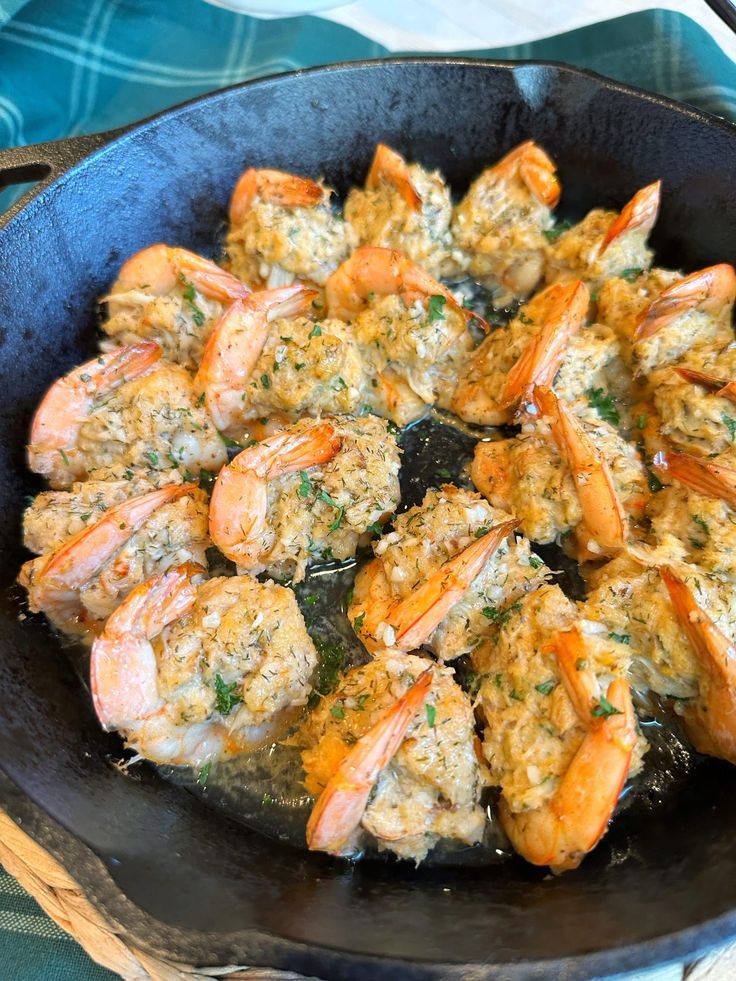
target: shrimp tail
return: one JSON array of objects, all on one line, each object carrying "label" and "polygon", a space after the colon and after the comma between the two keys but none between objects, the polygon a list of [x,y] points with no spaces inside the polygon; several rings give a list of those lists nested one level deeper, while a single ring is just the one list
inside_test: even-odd
[{"label": "shrimp tail", "polygon": [[594,552],[617,550],[624,546],[626,538],[626,526],[624,510],[618,497],[608,465],[604,457],[569,409],[549,388],[538,386],[532,392],[532,405],[538,414],[548,422],[554,439],[571,472],[583,514],[583,521],[591,541],[585,544]]},{"label": "shrimp tail", "polygon": [[695,704],[684,704],[683,715],[688,733],[699,751],[736,763],[736,648],[697,603],[689,587],[670,567],[662,566],[659,571],[667,590],[680,626],[688,638],[704,672]]},{"label": "shrimp tail", "polygon": [[646,234],[650,232],[657,220],[661,195],[661,181],[659,180],[639,190],[625,206],[609,228],[601,244],[599,256],[603,255],[610,245],[618,238],[624,234],[638,228]]},{"label": "shrimp tail", "polygon": [[676,453],[669,451],[658,451],[653,460],[654,469],[673,477],[679,482],[705,496],[726,501],[731,507],[736,507],[736,470],[684,453]]},{"label": "shrimp tail", "polygon": [[395,632],[395,646],[405,650],[412,650],[423,644],[451,609],[463,596],[482,570],[491,556],[519,523],[515,518],[496,526],[442,566],[437,571],[390,610],[387,619]]},{"label": "shrimp tail", "polygon": [[165,626],[185,615],[194,605],[196,594],[193,578],[204,575],[204,569],[193,563],[185,563],[139,585],[110,616],[103,632],[94,642],[91,651],[90,674],[93,702],[98,718],[106,730],[124,728],[156,711],[160,701],[157,686],[157,663],[152,647],[146,642],[161,633]]},{"label": "shrimp tail", "polygon": [[609,686],[607,700],[612,710],[606,717],[597,719],[590,727],[553,797],[541,807],[523,813],[512,813],[508,804],[502,797],[500,807],[501,822],[516,851],[532,864],[551,867],[554,873],[576,868],[604,835],[629,772],[636,736],[635,717],[628,684],[622,679],[616,679]]},{"label": "shrimp tail", "polygon": [[733,305],[736,294],[736,271],[730,264],[722,263],[695,272],[679,280],[660,294],[645,310],[641,316],[634,332],[634,341],[642,341],[652,336],[682,314],[694,309],[698,309],[715,316]]},{"label": "shrimp tail", "polygon": [[676,367],[675,370],[685,381],[702,386],[708,391],[736,403],[736,382],[710,374],[684,367]]},{"label": "shrimp tail", "polygon": [[381,772],[397,752],[416,714],[426,701],[432,685],[432,667],[426,669],[408,691],[362,736],[345,756],[315,804],[307,824],[306,834],[308,849],[326,851],[334,855],[350,854],[350,840],[359,826],[367,805],[370,794]]},{"label": "shrimp tail", "polygon": [[590,300],[589,290],[583,282],[579,280],[566,284],[556,284],[547,289],[548,304],[541,329],[530,341],[508,373],[499,403],[502,408],[508,408],[518,403],[534,385],[551,385],[563,361],[571,339],[578,331],[585,321]]},{"label": "shrimp tail", "polygon": [[366,181],[366,188],[377,189],[383,180],[397,189],[410,209],[417,212],[421,211],[423,202],[421,197],[412,183],[406,161],[402,156],[383,143],[379,143],[376,150]]},{"label": "shrimp tail", "polygon": [[79,605],[75,592],[95,576],[158,508],[197,489],[197,484],[167,485],[168,486],[129,499],[109,508],[99,520],[70,538],[50,555],[29,561],[22,568],[19,580],[29,591],[29,605],[34,612],[69,606],[74,609]]}]

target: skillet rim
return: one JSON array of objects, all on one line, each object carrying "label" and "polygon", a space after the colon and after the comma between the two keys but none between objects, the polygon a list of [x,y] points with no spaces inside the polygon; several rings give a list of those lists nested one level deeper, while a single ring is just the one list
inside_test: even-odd
[{"label": "skillet rim", "polygon": [[[141,948],[173,959],[203,965],[226,961],[318,973],[328,970],[330,976],[369,979],[401,977],[418,981],[431,978],[483,979],[500,978],[518,981],[555,977],[572,981],[669,963],[699,954],[736,936],[736,908],[700,923],[647,940],[571,956],[539,960],[452,963],[379,957],[337,948],[300,943],[257,928],[223,933],[187,930],[165,924],[130,901],[95,852],[33,801],[4,771],[0,759],[0,800],[8,815],[37,842],[48,850],[80,885],[87,899],[128,939]],[[205,93],[120,128],[79,137],[72,137],[0,151],[0,173],[40,165],[48,167],[48,174],[0,216],[0,236],[11,233],[13,223],[38,198],[76,176],[77,169],[112,147],[152,127],[159,119],[175,117],[199,105],[215,101],[234,91],[257,86],[264,88],[297,77],[369,70],[375,66],[423,65],[516,71],[535,68],[552,69],[556,74],[583,78],[588,85],[658,106],[730,135],[736,142],[736,125],[714,114],[643,89],[610,79],[596,72],[551,60],[512,60],[477,58],[467,55],[443,57],[410,55],[340,62],[289,71],[250,80]]]}]

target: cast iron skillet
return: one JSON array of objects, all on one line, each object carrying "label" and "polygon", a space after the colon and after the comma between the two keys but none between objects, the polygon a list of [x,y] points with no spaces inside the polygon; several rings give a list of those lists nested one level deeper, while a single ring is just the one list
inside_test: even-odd
[{"label": "cast iron skillet", "polygon": [[595,205],[619,207],[635,190],[662,176],[665,200],[654,240],[661,263],[693,269],[734,257],[736,218],[736,129],[716,118],[580,71],[552,64],[510,64],[452,59],[414,59],[339,66],[289,74],[220,91],[118,132],[0,153],[0,183],[42,180],[0,223],[0,542],[4,550],[0,644],[0,789],[6,810],[66,865],[96,904],[137,944],[185,962],[266,964],[330,978],[584,978],[685,956],[736,935],[736,769],[714,761],[702,763],[668,807],[636,820],[625,813],[584,866],[555,880],[517,860],[492,869],[419,869],[403,864],[366,863],[355,868],[275,843],[218,816],[144,767],[127,779],[109,762],[120,744],[100,731],[81,683],[40,619],[18,620],[18,600],[10,586],[23,557],[18,525],[25,495],[38,489],[24,466],[24,444],[31,414],[49,382],[93,352],[95,304],[125,256],[158,240],[211,252],[234,180],[245,165],[273,166],[325,178],[341,192],[363,178],[377,140],[444,172],[456,191],[516,142],[532,136],[550,151],[560,166],[565,210],[575,216]]}]

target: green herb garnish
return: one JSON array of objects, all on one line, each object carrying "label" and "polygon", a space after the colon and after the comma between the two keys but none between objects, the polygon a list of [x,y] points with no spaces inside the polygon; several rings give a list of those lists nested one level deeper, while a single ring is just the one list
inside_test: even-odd
[{"label": "green herb garnish", "polygon": [[586,395],[590,406],[596,410],[601,419],[615,426],[619,425],[620,421],[620,416],[616,408],[613,397],[606,393],[603,388],[592,388],[587,390]]},{"label": "green herb garnish", "polygon": [[729,432],[729,435],[732,441],[736,439],[736,419],[727,415],[724,413],[721,417]]},{"label": "green herb garnish", "polygon": [[535,690],[546,696],[548,696],[552,692],[556,685],[556,682],[552,679],[542,683],[535,686]]},{"label": "green herb garnish", "polygon": [[553,228],[542,231],[548,242],[555,242],[561,235],[572,227],[572,223],[568,220],[562,218]]},{"label": "green herb garnish", "polygon": [[613,715],[618,714],[622,714],[605,696],[601,696],[599,702],[592,708],[591,713],[593,717],[599,717],[608,718]]},{"label": "green herb garnish", "polygon": [[629,645],[631,639],[629,634],[621,634],[614,632],[609,633],[609,638],[617,642],[622,644]]},{"label": "green herb garnish", "polygon": [[218,712],[224,716],[228,715],[236,705],[243,702],[242,696],[235,693],[239,686],[237,681],[230,684],[225,683],[221,675],[217,672],[215,679],[216,708]]},{"label": "green herb garnish", "polygon": [[626,269],[624,269],[620,274],[620,278],[632,284],[642,273],[643,269],[639,267],[631,267]]},{"label": "green herb garnish", "polygon": [[180,282],[184,285],[183,298],[192,311],[192,318],[195,324],[200,327],[204,324],[205,318],[205,314],[197,304],[196,299],[197,294],[193,283],[185,278],[183,274],[180,274]]},{"label": "green herb garnish", "polygon": [[436,712],[436,707],[432,705],[428,704],[425,707],[426,711],[427,723],[430,728],[433,728],[435,724]]},{"label": "green herb garnish", "polygon": [[300,473],[300,483],[297,491],[299,498],[307,498],[312,492],[312,485],[308,473],[302,470]]},{"label": "green herb garnish", "polygon": [[444,320],[445,316],[443,310],[447,302],[447,298],[439,294],[429,296],[428,305],[428,322],[432,323],[439,320]]}]

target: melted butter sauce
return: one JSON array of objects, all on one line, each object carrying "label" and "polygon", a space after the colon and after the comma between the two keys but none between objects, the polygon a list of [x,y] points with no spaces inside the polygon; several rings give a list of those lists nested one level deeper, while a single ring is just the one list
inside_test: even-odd
[{"label": "melted butter sauce", "polygon": [[[163,777],[200,798],[206,805],[271,838],[304,848],[305,826],[314,800],[302,786],[303,773],[298,749],[279,741],[240,758],[212,766],[203,785],[197,783],[197,774],[184,768],[156,767]],[[428,488],[447,482],[470,488],[466,470],[477,438],[495,438],[495,432],[473,429],[442,413],[434,412],[402,432],[402,511],[420,502]],[[343,669],[368,661],[368,655],[356,637],[345,615],[346,601],[358,567],[370,554],[369,550],[352,561],[311,566],[303,583],[292,586],[308,627],[322,658],[339,654]],[[691,768],[693,756],[675,730],[655,722],[654,711],[661,717],[661,709],[640,697],[637,705],[644,733],[650,744],[642,773],[626,786],[619,808],[642,814],[660,804],[680,785]],[[511,851],[496,818],[494,792],[488,792],[484,800],[488,818],[482,843],[473,847],[441,841],[425,859],[425,865],[456,866],[489,866],[510,860]],[[575,564],[556,546],[534,547],[556,573],[555,580],[574,599],[585,595]],[[360,857],[380,860],[389,856],[368,844]],[[464,665],[455,663],[461,680]]]}]

